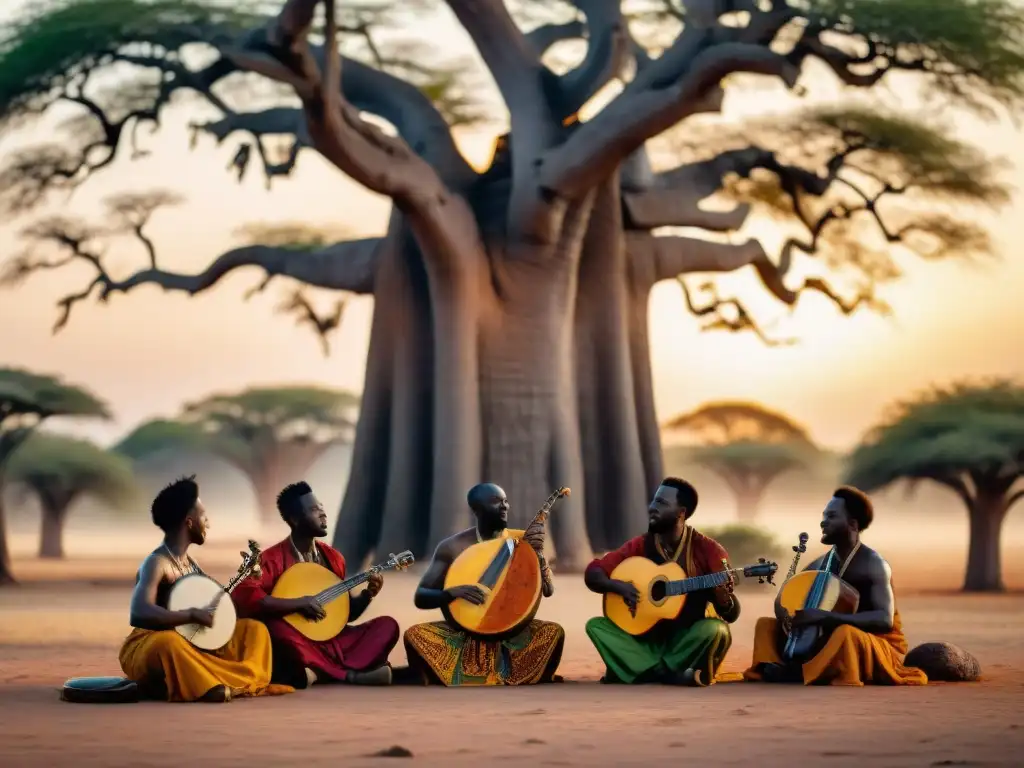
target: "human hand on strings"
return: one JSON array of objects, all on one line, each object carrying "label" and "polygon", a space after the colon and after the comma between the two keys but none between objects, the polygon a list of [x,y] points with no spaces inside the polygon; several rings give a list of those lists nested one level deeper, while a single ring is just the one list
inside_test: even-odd
[{"label": "human hand on strings", "polygon": [[214,613],[212,609],[208,607],[206,608],[196,608],[190,609],[189,613],[190,623],[195,623],[208,628],[212,627],[214,623]]},{"label": "human hand on strings", "polygon": [[314,596],[308,596],[298,600],[296,611],[305,618],[314,621],[320,621],[326,617],[326,611],[320,602]]},{"label": "human hand on strings", "polygon": [[828,618],[829,612],[819,609],[810,608],[806,609],[797,610],[793,616],[791,623],[792,627],[811,626],[823,624]]},{"label": "human hand on strings", "polygon": [[614,580],[612,591],[623,599],[629,609],[632,616],[635,616],[640,595],[640,593],[636,586],[629,582]]},{"label": "human hand on strings", "polygon": [[384,581],[383,576],[379,573],[375,572],[368,575],[367,587],[367,591],[371,599],[377,596],[382,589]]}]

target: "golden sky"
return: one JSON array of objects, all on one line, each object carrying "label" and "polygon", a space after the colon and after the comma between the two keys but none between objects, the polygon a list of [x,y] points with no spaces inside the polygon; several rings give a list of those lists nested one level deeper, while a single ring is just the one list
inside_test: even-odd
[{"label": "golden sky", "polygon": [[[990,220],[1002,261],[976,267],[954,263],[920,265],[905,261],[906,277],[883,293],[897,310],[893,320],[867,314],[843,318],[826,300],[808,295],[792,315],[757,288],[752,274],[738,274],[722,281],[724,292],[735,287],[764,320],[780,319],[774,333],[801,339],[794,347],[767,348],[752,336],[702,332],[684,308],[678,285],[669,282],[655,287],[650,308],[653,365],[658,410],[662,417],[716,398],[755,398],[806,423],[816,439],[834,447],[850,446],[890,401],[937,381],[986,375],[1023,376],[1024,360],[1016,334],[1021,329],[1024,264],[1015,252],[1024,206],[1018,194],[1011,205]],[[333,355],[324,359],[315,336],[272,311],[284,292],[284,282],[244,304],[241,295],[262,278],[257,269],[236,272],[212,291],[192,299],[147,287],[113,297],[108,305],[80,303],[65,331],[51,336],[58,297],[84,286],[90,272],[83,266],[34,278],[16,290],[0,292],[0,363],[56,373],[88,386],[115,405],[116,423],[83,429],[104,442],[150,417],[173,413],[182,402],[211,392],[268,383],[309,382],[361,390],[372,300],[359,298],[350,305],[341,331],[332,338]],[[190,153],[186,125],[198,113],[176,108],[158,134],[140,133],[152,156],[132,163],[126,156],[67,200],[56,200],[46,211],[88,216],[100,213],[102,197],[115,192],[165,187],[187,195],[187,204],[157,214],[150,228],[166,268],[195,271],[236,242],[235,229],[246,223],[300,222],[349,229],[355,236],[381,233],[388,213],[387,201],[367,193],[311,153],[303,155],[296,173],[267,190],[255,164],[241,185],[225,170],[235,145],[218,147],[207,137]],[[1011,183],[1018,189],[1024,179],[1024,158],[1018,132],[1008,124],[989,126],[957,119],[967,138],[1012,161]],[[727,98],[726,115],[756,114],[786,104],[786,97],[774,83],[762,81],[760,91]],[[459,141],[472,162],[484,163],[501,125],[460,133]],[[464,33],[442,14],[424,34],[449,50],[468,50]],[[125,272],[143,264],[143,254],[129,241],[115,243],[107,253],[112,269]],[[52,122],[0,140],[0,154],[20,144],[52,140]],[[0,259],[21,249],[16,234],[31,218],[0,224]],[[906,96],[891,85],[884,97],[905,104]],[[752,229],[772,240],[772,226],[760,222]],[[836,86],[825,84],[822,98],[836,98]],[[331,298],[318,296],[325,308]]]}]

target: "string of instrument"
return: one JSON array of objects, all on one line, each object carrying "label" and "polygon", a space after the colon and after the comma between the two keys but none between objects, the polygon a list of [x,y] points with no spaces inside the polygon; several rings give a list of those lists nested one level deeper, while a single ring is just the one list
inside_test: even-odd
[{"label": "string of instrument", "polygon": [[[465,549],[449,566],[444,587],[477,586],[486,598],[480,605],[459,598],[441,609],[448,623],[472,635],[491,640],[514,636],[535,617],[540,603],[543,582],[540,561],[532,546],[523,546],[522,534],[508,534],[499,538],[481,541]],[[741,576],[772,584],[778,565],[763,558],[752,564],[732,569],[724,558],[721,571],[690,577],[678,562],[658,564],[644,557],[629,557],[615,567],[610,578],[632,584],[640,594],[634,607],[618,594],[604,594],[603,615],[632,636],[644,634],[661,621],[678,618],[690,594],[715,588]],[[814,609],[855,613],[860,597],[856,589],[831,572],[835,551],[830,552],[821,568],[796,572],[802,554],[806,551],[807,533],[801,533],[789,571],[776,596],[776,611],[786,638],[782,655],[788,662],[811,658],[827,639],[820,625],[793,627],[790,619],[799,610]],[[293,563],[277,580],[271,596],[284,599],[314,597],[324,608],[325,617],[314,620],[293,612],[283,618],[308,639],[322,641],[336,637],[347,625],[351,616],[350,592],[376,573],[409,568],[416,560],[411,552],[405,551],[344,580],[322,565],[308,562]],[[213,625],[186,624],[175,628],[185,639],[201,650],[217,651],[232,637],[237,617],[232,599],[224,600],[245,577],[260,578],[260,547],[250,539],[248,552],[242,552],[242,564],[226,586],[201,573],[187,575],[173,584],[167,604],[170,610],[204,609],[213,612]],[[532,522],[544,524],[557,500],[570,495],[570,488],[562,487],[549,495]]]}]

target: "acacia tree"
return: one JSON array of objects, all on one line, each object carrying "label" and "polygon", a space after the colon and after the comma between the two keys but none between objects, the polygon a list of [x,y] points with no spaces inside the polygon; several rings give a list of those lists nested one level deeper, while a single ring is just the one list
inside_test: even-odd
[{"label": "acacia tree", "polygon": [[140,426],[118,443],[114,450],[139,461],[162,451],[206,451],[223,459],[238,468],[251,482],[255,493],[260,520],[265,524],[277,521],[276,495],[284,485],[300,480],[330,447],[352,435],[359,398],[349,392],[313,387],[268,387],[250,389],[237,393],[212,396],[186,406],[177,421],[154,420]]},{"label": "acacia tree", "polygon": [[698,444],[686,446],[683,454],[686,460],[706,468],[721,478],[728,486],[736,498],[738,519],[746,524],[754,521],[768,485],[784,472],[813,467],[818,451],[805,430],[787,417],[755,403],[741,402],[717,402],[706,404],[691,412],[677,415],[663,425],[663,431],[682,433]]},{"label": "acacia tree", "polygon": [[[494,479],[509,490],[522,523],[554,486],[573,486],[573,498],[552,517],[553,543],[562,568],[578,567],[622,530],[642,525],[645,498],[661,472],[647,337],[647,299],[654,283],[694,273],[721,273],[752,268],[773,297],[792,308],[806,290],[825,296],[845,315],[861,308],[885,309],[874,286],[898,276],[898,255],[972,254],[989,248],[984,233],[936,205],[1004,202],[1007,196],[986,156],[933,126],[863,108],[815,109],[740,131],[719,130],[680,166],[655,172],[646,142],[697,114],[717,113],[736,76],[759,75],[796,92],[806,63],[818,61],[850,89],[871,90],[893,72],[906,72],[948,103],[980,109],[1020,104],[1024,15],[1010,0],[727,0],[639,1],[630,7],[648,14],[632,23],[617,1],[548,2],[549,21],[525,33],[502,0],[448,0],[444,5],[473,43],[508,112],[510,129],[483,173],[469,167],[434,96],[446,81],[423,82],[415,67],[378,56],[368,34],[331,0],[287,0],[275,18],[202,0],[67,0],[58,6],[37,6],[13,25],[5,50],[0,101],[7,121],[34,117],[59,102],[77,103],[99,129],[83,147],[55,145],[14,155],[0,179],[22,207],[52,189],[73,187],[109,163],[140,122],[158,123],[173,94],[187,90],[206,99],[222,116],[194,127],[220,141],[239,133],[250,138],[233,157],[237,168],[258,156],[269,179],[289,173],[302,149],[310,147],[354,180],[394,203],[385,236],[337,243],[299,256],[285,249],[240,247],[218,257],[200,274],[180,274],[150,265],[124,278],[96,265],[89,293],[104,298],[148,284],[196,295],[236,268],[251,266],[313,286],[377,296],[353,465],[334,541],[356,563],[374,549],[409,548],[421,555],[466,521],[463,493],[480,479]],[[729,242],[661,232],[666,225],[733,232],[759,207],[785,217],[795,230],[774,259],[757,241]],[[696,298],[684,282],[688,306],[712,327],[749,330],[757,325],[739,301],[708,291]],[[272,106],[248,103],[231,87],[260,77],[283,86]],[[556,73],[550,48],[561,40],[585,38],[586,53],[577,65]],[[371,64],[336,52],[335,40],[343,30],[360,32]],[[786,277],[797,258],[823,253],[818,274],[799,283]],[[583,121],[580,111],[613,80],[625,84],[601,111]],[[98,73],[115,68],[143,73],[109,93],[97,84]],[[698,203],[721,190],[737,201],[727,212],[706,211]],[[286,153],[273,154],[266,144],[274,136],[288,140]],[[826,270],[851,280],[843,291],[826,281]]]},{"label": "acacia tree", "polygon": [[10,584],[15,582],[6,535],[6,524],[3,501],[6,472],[12,456],[41,423],[55,417],[89,417],[106,419],[110,417],[106,405],[84,389],[63,383],[56,377],[31,373],[18,368],[0,368],[0,585]]},{"label": "acacia tree", "polygon": [[130,461],[102,448],[89,441],[51,434],[36,433],[14,452],[7,470],[7,481],[23,486],[38,498],[41,514],[40,558],[64,558],[63,535],[68,512],[75,502],[86,496],[97,498],[116,508],[124,508],[137,497]]},{"label": "acacia tree", "polygon": [[863,443],[849,456],[848,482],[870,492],[904,479],[915,484],[925,479],[950,488],[963,501],[969,516],[969,542],[964,591],[1003,591],[1000,543],[1002,524],[1011,506],[1024,496],[1024,387],[1016,383],[999,381],[989,384],[961,384],[936,389],[916,399],[896,405],[886,419],[865,436]]}]

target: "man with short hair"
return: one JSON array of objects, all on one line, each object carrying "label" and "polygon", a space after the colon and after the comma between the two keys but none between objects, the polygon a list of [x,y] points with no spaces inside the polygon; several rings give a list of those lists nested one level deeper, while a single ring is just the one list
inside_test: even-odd
[{"label": "man with short hair", "polygon": [[[335,681],[358,685],[390,685],[393,673],[387,662],[389,654],[398,642],[400,631],[397,623],[392,617],[377,617],[358,625],[349,624],[336,637],[320,642],[308,639],[282,618],[293,612],[314,620],[325,616],[325,608],[312,596],[291,599],[275,598],[271,594],[277,581],[286,570],[296,563],[307,562],[315,563],[329,570],[342,580],[346,579],[346,562],[341,553],[318,539],[327,535],[327,517],[323,507],[307,482],[298,482],[283,488],[277,499],[278,510],[291,530],[287,538],[262,552],[260,578],[246,578],[231,593],[239,614],[266,622],[274,646],[274,678],[302,689],[318,681]],[[375,572],[368,577],[367,588],[350,599],[350,622],[358,621],[383,586],[383,577]]]},{"label": "man with short hair", "polygon": [[[775,619],[762,618],[756,623],[752,664],[743,676],[750,681],[858,686],[869,684],[925,685],[928,678],[922,670],[902,665],[908,646],[895,603],[890,566],[879,553],[862,544],[860,535],[873,522],[874,512],[870,499],[859,489],[843,485],[835,491],[823,510],[821,542],[831,547],[829,552],[810,563],[804,570],[828,570],[855,588],[860,596],[857,611],[851,615],[811,608],[797,611],[790,617],[777,602]],[[783,625],[789,623],[792,627],[821,626],[829,635],[824,647],[811,658],[785,662],[781,653],[786,641]]]},{"label": "man with short hair", "polygon": [[[586,631],[606,665],[607,671],[602,683],[659,683],[693,686],[705,686],[714,683],[716,674],[731,644],[729,625],[739,617],[740,605],[733,592],[732,577],[722,586],[689,594],[677,619],[661,621],[645,634],[634,637],[605,617],[591,618],[586,625]],[[611,574],[618,565],[629,557],[644,557],[658,564],[677,562],[688,576],[705,575],[725,569],[726,551],[719,543],[691,528],[687,523],[697,507],[698,494],[691,484],[679,478],[669,477],[663,480],[649,506],[649,528],[647,533],[631,539],[618,549],[594,560],[585,571],[585,584],[597,594],[611,593],[621,596],[634,611],[640,594],[633,584],[611,578]]]},{"label": "man with short hair", "polygon": [[293,692],[291,687],[271,684],[272,666],[272,646],[266,627],[255,621],[239,619],[229,642],[217,652],[207,652],[194,647],[174,627],[195,623],[208,627],[213,625],[213,612],[199,608],[173,612],[166,607],[172,586],[180,579],[191,574],[204,574],[188,553],[190,546],[204,544],[209,525],[205,509],[199,497],[199,488],[194,475],[177,480],[161,490],[151,505],[152,520],[164,533],[163,542],[143,562],[138,572],[130,606],[130,622],[133,629],[122,645],[119,660],[125,676],[139,684],[140,690],[147,697],[178,701],[225,702],[240,696],[272,695]]},{"label": "man with short hair", "polygon": [[[423,684],[441,684],[448,686],[524,685],[553,682],[563,649],[565,632],[557,623],[534,619],[521,633],[511,639],[488,641],[473,637],[442,621],[415,625],[407,630],[404,637],[410,668]],[[550,597],[554,590],[551,572],[544,558],[544,523],[535,523],[525,530],[508,530],[509,501],[503,489],[492,483],[482,483],[473,487],[467,494],[467,502],[476,520],[475,525],[442,541],[436,548],[433,558],[416,591],[414,599],[416,607],[424,610],[437,609],[461,598],[479,606],[486,599],[479,587],[470,585],[444,589],[448,568],[463,551],[479,542],[497,538],[521,538],[533,547],[539,558],[542,574],[542,597]]]}]

